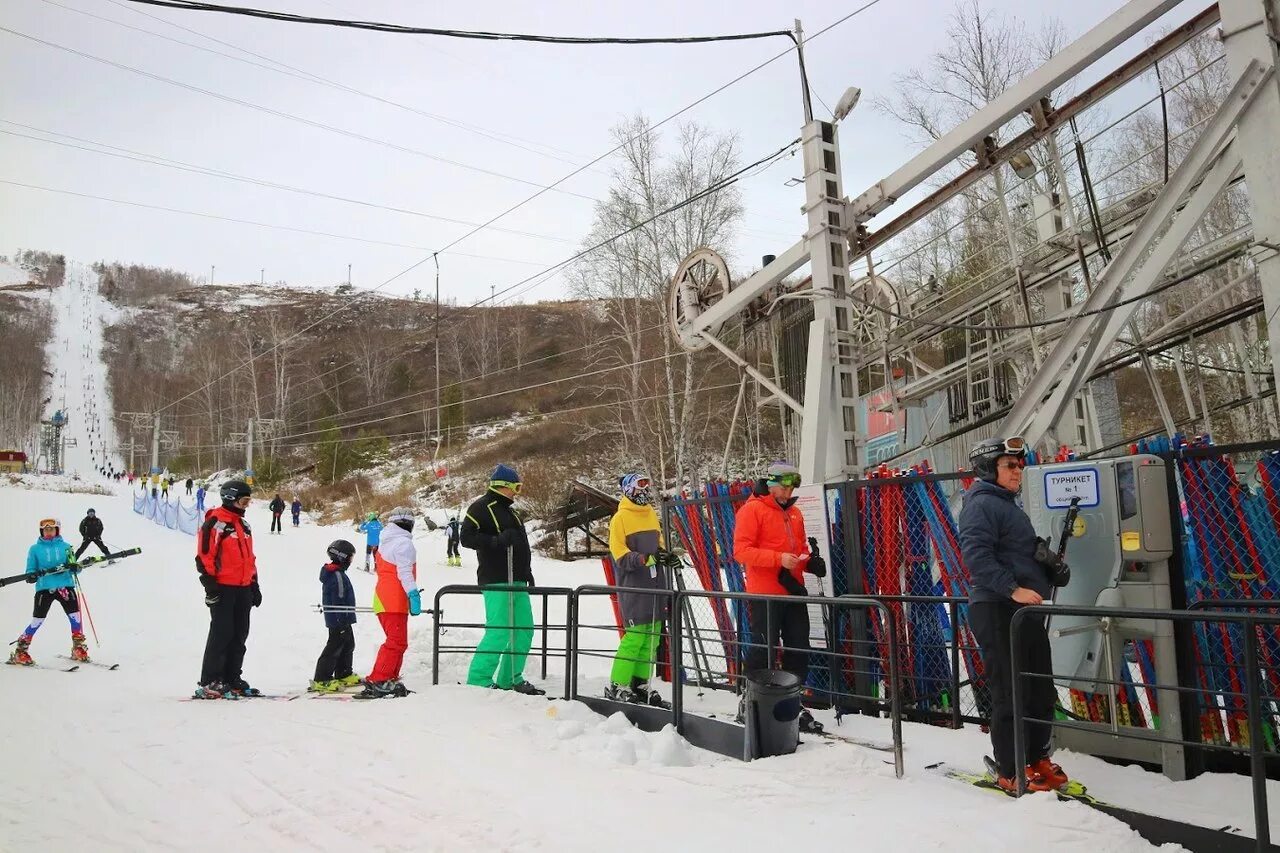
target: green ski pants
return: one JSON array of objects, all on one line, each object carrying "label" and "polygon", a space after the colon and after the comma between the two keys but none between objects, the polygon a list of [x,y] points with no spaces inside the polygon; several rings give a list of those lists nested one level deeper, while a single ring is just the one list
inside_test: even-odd
[{"label": "green ski pants", "polygon": [[468,685],[486,687],[493,682],[503,689],[508,689],[524,680],[522,674],[534,634],[532,609],[526,583],[485,585],[482,593],[485,607],[485,631],[470,666],[467,681]]},{"label": "green ski pants", "polygon": [[656,622],[639,624],[628,627],[619,645],[611,673],[611,680],[616,684],[630,688],[633,677],[645,682],[649,680],[662,632],[662,620],[660,620]]}]

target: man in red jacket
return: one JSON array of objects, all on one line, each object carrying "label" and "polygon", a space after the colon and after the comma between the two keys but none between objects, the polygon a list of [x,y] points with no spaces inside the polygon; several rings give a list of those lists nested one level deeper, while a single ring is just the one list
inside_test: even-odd
[{"label": "man in red jacket", "polygon": [[244,481],[234,480],[222,484],[220,491],[222,506],[208,511],[197,535],[196,567],[205,593],[205,604],[210,608],[210,622],[199,685],[193,697],[199,699],[238,698],[242,696],[261,694],[242,678],[242,666],[250,624],[250,610],[261,603],[251,531],[244,517],[251,498],[251,489]]},{"label": "man in red jacket", "polygon": [[[802,482],[798,469],[786,462],[775,462],[767,468],[767,493],[753,495],[736,512],[734,540],[734,557],[745,569],[747,593],[803,598],[807,593],[803,577],[805,570],[820,576],[826,573],[821,557],[810,555],[802,514],[795,505],[794,490]],[[745,670],[773,668],[768,649],[781,649],[782,669],[798,676],[802,686],[807,678],[809,654],[809,618],[805,601],[749,601],[751,644],[746,653]],[[803,708],[800,715],[801,731],[821,732],[823,727]]]}]

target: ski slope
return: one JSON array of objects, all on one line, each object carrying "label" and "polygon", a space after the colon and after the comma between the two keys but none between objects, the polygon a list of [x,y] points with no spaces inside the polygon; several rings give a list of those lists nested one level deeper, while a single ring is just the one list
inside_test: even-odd
[{"label": "ski slope", "polygon": [[49,403],[43,416],[47,418],[60,408],[69,418],[64,434],[66,441],[64,467],[65,473],[98,479],[97,466],[112,460],[119,471],[121,466],[102,357],[103,331],[116,310],[98,293],[98,275],[83,264],[68,262],[63,285],[52,292],[50,299],[55,318],[55,329],[46,348],[46,357],[54,374]]},{"label": "ski slope", "polygon": [[[198,674],[208,618],[192,564],[193,540],[133,515],[127,487],[111,498],[0,488],[0,549],[9,571],[18,571],[40,516],[55,515],[72,531],[90,504],[97,508],[110,547],[142,546],[142,556],[84,570],[82,580],[101,645],[92,649],[97,660],[120,663],[118,671],[0,668],[3,720],[0,749],[12,783],[0,803],[0,850],[283,850],[598,851],[819,849],[846,838],[863,850],[1013,849],[1044,843],[1056,850],[1137,851],[1151,847],[1127,827],[1085,806],[1036,795],[1015,801],[960,785],[922,769],[934,760],[976,764],[987,740],[975,727],[958,733],[907,724],[907,777],[896,781],[883,753],[825,740],[803,744],[795,755],[745,764],[692,749],[670,731],[654,735],[633,730],[621,717],[605,721],[581,705],[458,686],[468,658],[445,656],[441,686],[430,686],[431,617],[414,618],[403,677],[415,695],[366,703],[302,697],[296,701],[184,702]],[[308,609],[319,597],[318,573],[327,543],[338,536],[361,542],[351,529],[310,524],[271,537],[265,499],[251,507],[264,603],[254,614],[244,677],[270,693],[304,688],[326,636],[321,616]],[[1062,760],[1100,796],[1135,807],[1142,796],[1185,818],[1249,825],[1247,780],[1213,776],[1176,786],[1152,775],[1074,755]],[[418,531],[420,584],[426,589],[474,580],[474,557],[464,550],[464,568],[445,567],[443,534]],[[569,586],[600,581],[598,563],[537,560],[534,569],[540,584]],[[53,666],[70,649],[67,622],[55,608],[30,649],[37,662]],[[0,588],[0,624],[15,637],[30,616],[30,586]],[[357,625],[356,671],[367,674],[382,636],[374,618],[362,615]],[[449,622],[479,620],[479,599],[446,599]],[[600,690],[607,661],[583,659],[583,690]],[[886,739],[887,722],[862,718],[841,731]],[[371,599],[372,576],[352,570],[359,601]],[[596,599],[583,621],[609,623],[608,602]],[[472,643],[478,632],[450,628],[449,642]],[[552,659],[548,688],[559,689],[560,662]],[[699,700],[690,690],[689,711],[724,698]],[[533,656],[525,673],[538,680]]]}]

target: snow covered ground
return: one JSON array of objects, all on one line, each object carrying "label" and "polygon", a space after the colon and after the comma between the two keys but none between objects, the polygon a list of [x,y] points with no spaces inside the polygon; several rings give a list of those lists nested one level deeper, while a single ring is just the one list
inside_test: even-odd
[{"label": "snow covered ground", "polygon": [[46,418],[60,408],[68,417],[63,471],[85,477],[96,474],[96,467],[112,459],[117,469],[121,467],[104,367],[102,361],[103,329],[113,321],[114,309],[98,291],[98,276],[86,265],[68,262],[64,283],[50,297],[55,313],[55,330],[45,351],[54,376]]},{"label": "snow covered ground", "polygon": [[[907,777],[896,781],[883,753],[823,741],[804,744],[796,755],[744,764],[690,748],[670,732],[654,735],[596,716],[583,705],[456,686],[466,659],[445,658],[441,686],[430,687],[430,616],[414,619],[404,675],[416,695],[367,703],[305,698],[290,702],[182,702],[197,678],[208,618],[192,565],[193,539],[133,515],[127,489],[108,497],[0,488],[0,550],[16,572],[41,516],[56,514],[72,530],[91,501],[105,522],[105,539],[112,548],[140,545],[142,556],[85,570],[82,579],[101,644],[93,653],[119,671],[0,668],[3,715],[0,754],[16,783],[0,801],[0,850],[96,850],[328,850],[651,850],[660,843],[675,849],[776,850],[779,846],[812,848],[848,838],[865,850],[1012,849],[1040,842],[1059,850],[1122,851],[1150,849],[1131,829],[1086,807],[1038,795],[1014,801],[961,786],[922,769],[938,759],[972,766],[986,748],[982,733],[907,725]],[[321,617],[308,609],[319,597],[318,571],[327,543],[338,536],[360,541],[351,529],[310,524],[269,537],[265,500],[251,507],[265,603],[254,614],[245,675],[268,692],[303,688],[325,637]],[[1151,775],[1074,755],[1066,762],[1098,795],[1131,806],[1162,803],[1162,813],[1249,826],[1247,780],[1214,776],[1177,786]],[[419,581],[428,589],[474,579],[472,557],[462,569],[445,567],[443,536],[420,531]],[[541,584],[570,586],[598,581],[598,565],[540,560],[534,569]],[[55,610],[31,647],[37,661],[52,667],[70,647],[66,623]],[[15,637],[29,617],[30,587],[0,588],[0,624]],[[362,616],[357,626],[357,670],[367,672],[381,637],[374,619]],[[449,622],[480,618],[479,601],[447,599]],[[885,721],[847,719],[842,731],[885,739]],[[603,661],[584,661],[584,690],[602,685]],[[352,571],[360,600],[370,600],[373,577]],[[600,599],[584,619],[607,622],[607,603]],[[558,688],[561,664],[553,659],[548,688]],[[690,695],[690,711],[719,702]],[[475,632],[450,630],[466,643]]]}]

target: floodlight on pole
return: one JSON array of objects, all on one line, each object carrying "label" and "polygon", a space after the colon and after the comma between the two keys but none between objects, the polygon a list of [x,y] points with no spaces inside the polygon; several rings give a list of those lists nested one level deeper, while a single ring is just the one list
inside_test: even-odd
[{"label": "floodlight on pole", "polygon": [[1037,165],[1028,152],[1024,150],[1016,153],[1009,159],[1008,163],[1018,178],[1023,180],[1027,180],[1033,177],[1038,170]]},{"label": "floodlight on pole", "polygon": [[861,93],[861,89],[855,86],[850,86],[844,93],[838,101],[833,112],[833,121],[838,123],[844,119],[857,105],[860,99]]}]

